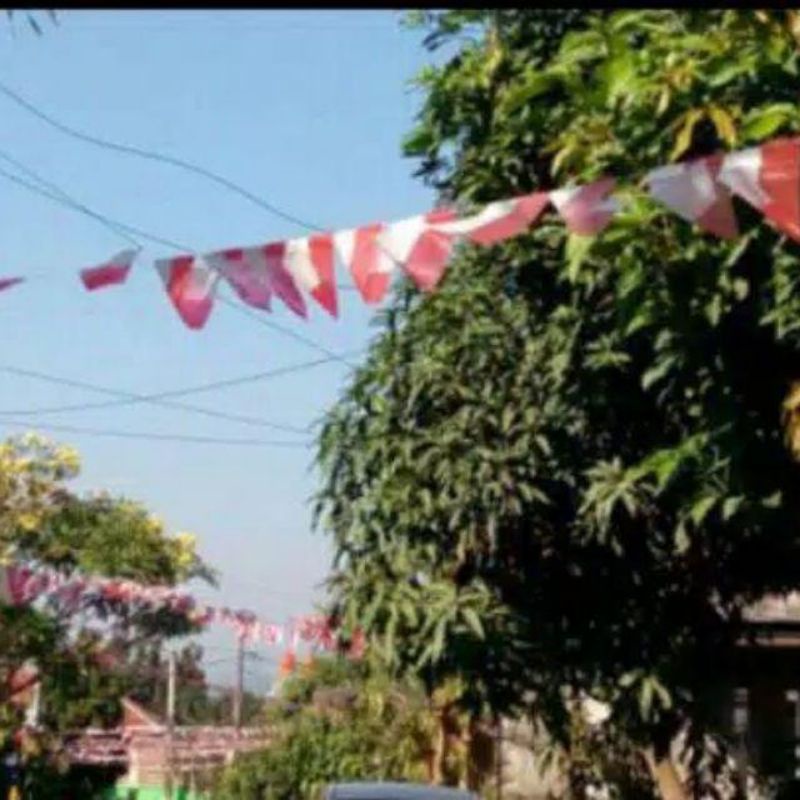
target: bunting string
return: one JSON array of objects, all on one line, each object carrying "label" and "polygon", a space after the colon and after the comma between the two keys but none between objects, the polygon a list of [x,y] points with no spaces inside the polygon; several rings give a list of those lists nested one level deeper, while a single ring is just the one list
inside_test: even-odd
[{"label": "bunting string", "polygon": [[[156,611],[166,609],[183,616],[194,625],[204,628],[216,622],[231,628],[239,639],[249,644],[279,645],[287,642],[292,653],[301,641],[323,651],[333,652],[341,649],[336,627],[328,618],[317,614],[305,615],[294,619],[287,625],[262,620],[251,611],[212,606],[197,602],[191,595],[171,587],[147,585],[124,579],[93,577],[69,577],[49,569],[34,569],[27,565],[14,564],[0,567],[0,603],[12,606],[28,606],[42,599],[69,615],[74,615],[98,602],[122,603],[140,610]],[[363,652],[363,635],[357,634],[350,643],[348,651],[352,657],[360,657]]]},{"label": "bunting string", "polygon": [[[243,304],[258,312],[270,312],[277,300],[299,318],[309,317],[307,297],[336,319],[339,311],[335,266],[346,269],[365,304],[379,304],[385,297],[394,274],[401,268],[423,292],[432,292],[440,283],[457,243],[492,246],[522,233],[534,225],[551,204],[572,235],[587,236],[599,235],[623,206],[614,194],[616,179],[607,176],[589,184],[536,192],[489,203],[467,216],[452,209],[439,209],[390,223],[377,222],[334,232],[317,232],[305,237],[203,253],[188,253],[157,260],[155,266],[169,300],[183,323],[192,330],[202,329],[210,318],[221,283],[227,284]],[[779,138],[749,149],[715,154],[650,170],[642,181],[651,196],[669,210],[708,233],[728,240],[740,235],[732,199],[735,195],[761,213],[769,224],[796,241],[800,241],[800,138]],[[85,290],[93,292],[125,284],[142,251],[141,246],[125,249],[101,263],[78,271]],[[0,293],[24,283],[24,275],[0,276]]]}]

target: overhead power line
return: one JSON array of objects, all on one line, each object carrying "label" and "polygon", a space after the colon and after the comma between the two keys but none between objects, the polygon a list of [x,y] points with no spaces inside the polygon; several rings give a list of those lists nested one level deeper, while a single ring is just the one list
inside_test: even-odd
[{"label": "overhead power line", "polygon": [[[33,170],[4,152],[0,152],[0,156],[16,166],[48,188],[43,188],[0,168],[0,176],[52,201],[70,208],[94,219],[117,235],[141,250],[143,244],[127,232],[132,233],[141,238],[166,246],[179,252],[193,252],[192,248],[156,235],[106,216],[77,201],[55,184],[42,178]],[[254,314],[245,306],[237,301],[228,300],[222,296],[217,299],[266,326],[298,341],[334,359],[353,366],[343,358],[311,339]]]},{"label": "overhead power line", "polygon": [[[72,433],[81,435],[149,441],[168,441],[203,444],[209,444],[239,446],[297,448],[305,449],[310,446],[310,442],[287,441],[279,440],[243,439],[189,435],[125,431],[74,426],[37,423],[36,428],[59,433]],[[0,420],[0,424],[13,427],[28,429],[31,424],[26,421],[6,419]]]},{"label": "overhead power line", "polygon": [[106,149],[168,164],[204,177],[236,193],[270,213],[307,230],[320,231],[321,227],[301,219],[285,211],[225,177],[205,168],[182,159],[135,146],[111,141],[84,133],[59,121],[6,85],[0,82],[0,92],[27,111],[60,132],[75,139]]},{"label": "overhead power line", "polygon": [[[121,398],[123,399],[110,405],[131,404],[142,402],[172,408],[189,411],[207,416],[254,426],[270,428],[291,433],[306,434],[308,429],[269,421],[259,418],[233,414],[177,401],[164,400],[80,382],[48,375],[30,370],[0,366],[0,371],[21,376],[33,378],[58,385],[78,388]],[[106,407],[110,404],[89,403],[43,409],[17,410],[0,411],[2,415],[21,414],[27,416],[34,416],[71,411],[80,411]]]},{"label": "overhead power line", "polygon": [[[298,363],[279,368],[184,388],[145,394],[133,393],[101,386],[87,382],[55,376],[47,373],[0,364],[0,371],[68,387],[114,396],[121,399],[89,403],[69,404],[29,409],[0,409],[0,415],[20,415],[31,416],[85,411],[119,407],[141,403],[150,403],[196,411],[197,407],[186,404],[165,403],[166,399],[225,389],[291,374],[298,373],[335,360],[329,357],[311,361]],[[224,418],[237,416],[214,411],[212,415]],[[359,355],[362,351],[353,351],[342,355]],[[203,408],[199,413],[206,413],[210,410]],[[260,425],[266,421],[258,419]]]}]

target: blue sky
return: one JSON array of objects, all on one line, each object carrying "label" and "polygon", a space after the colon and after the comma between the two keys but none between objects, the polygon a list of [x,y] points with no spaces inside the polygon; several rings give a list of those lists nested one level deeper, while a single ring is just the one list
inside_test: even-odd
[{"label": "blue sky", "polygon": [[[400,156],[400,142],[422,98],[407,82],[432,57],[421,47],[421,34],[401,28],[398,15],[388,11],[66,12],[39,39],[18,20],[14,37],[5,26],[0,41],[0,79],[59,120],[93,135],[171,154],[214,170],[295,215],[331,229],[410,215],[433,205],[433,194],[411,176],[415,165]],[[203,332],[185,330],[169,305],[151,262],[172,253],[164,247],[147,245],[126,286],[91,295],[83,291],[76,273],[125,247],[125,242],[92,220],[32,194],[0,177],[0,275],[30,274],[31,281],[0,296],[5,341],[0,364],[137,393],[149,393],[220,380],[320,358],[316,351],[219,304]],[[309,609],[330,558],[327,541],[310,530],[309,496],[315,488],[310,449],[279,449],[110,439],[62,432],[53,437],[77,446],[84,462],[81,489],[103,488],[143,501],[173,529],[196,532],[203,555],[221,571],[221,591],[199,590],[199,596],[219,604],[249,608],[276,622]],[[69,139],[0,96],[0,148],[102,213],[199,250],[258,243],[302,234],[302,230],[195,175]],[[102,400],[101,396],[0,372],[0,413],[0,435],[20,432],[8,419],[118,430],[259,439],[298,437],[145,404],[86,412],[24,417],[20,412],[46,406]],[[347,369],[334,361],[290,376],[182,399],[219,410],[297,426],[309,425],[336,399]],[[372,311],[348,292],[337,323],[314,308],[307,323],[278,307],[271,318],[337,352],[359,349],[369,340]],[[234,641],[229,631],[214,630],[204,638],[211,658],[225,658]],[[264,688],[265,667],[254,667],[252,688]],[[217,667],[220,680],[233,674],[233,663]]]}]

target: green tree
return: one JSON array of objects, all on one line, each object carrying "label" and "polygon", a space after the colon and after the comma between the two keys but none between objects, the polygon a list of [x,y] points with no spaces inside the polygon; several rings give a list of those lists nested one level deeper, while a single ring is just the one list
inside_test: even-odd
[{"label": "green tree", "polygon": [[[30,787],[36,797],[64,797],[63,779],[56,776],[66,768],[63,751],[64,735],[84,727],[114,724],[120,717],[120,700],[130,683],[108,665],[114,648],[126,658],[145,643],[195,631],[194,626],[178,613],[165,610],[132,609],[120,601],[92,600],[87,619],[79,619],[47,603],[18,607],[0,605],[0,748],[13,747],[23,724],[24,709],[19,702],[19,676],[33,667],[41,686],[42,709],[37,730],[26,732],[23,743]],[[19,561],[54,570],[67,577],[78,573],[131,579],[146,584],[174,585],[195,577],[213,580],[213,574],[195,553],[194,537],[186,533],[168,537],[160,521],[135,502],[105,495],[79,496],[69,490],[69,481],[79,474],[78,453],[32,434],[0,443],[0,557],[3,563]],[[51,783],[53,795],[42,794]]]},{"label": "green tree", "polygon": [[268,750],[241,756],[225,774],[215,795],[225,800],[318,800],[327,784],[350,780],[421,780],[425,778],[433,727],[423,693],[411,683],[399,684],[390,680],[385,672],[372,670],[365,664],[352,663],[342,659],[327,658],[316,661],[284,684],[279,705],[269,715],[267,723],[273,732],[273,740]]},{"label": "green tree", "polygon": [[419,174],[447,200],[480,202],[611,174],[620,175],[625,208],[598,237],[569,236],[553,213],[525,235],[489,250],[467,247],[457,256],[438,292],[426,298],[405,282],[380,320],[381,334],[322,428],[318,456],[323,478],[317,513],[337,546],[331,587],[345,624],[364,626],[373,649],[395,668],[423,673],[432,685],[451,674],[463,678],[466,702],[477,710],[542,716],[553,736],[569,740],[569,702],[587,694],[612,705],[611,725],[640,751],[662,798],[687,797],[670,756],[670,744],[686,725],[695,744],[715,721],[709,697],[728,677],[746,605],[765,593],[798,585],[798,373],[800,306],[798,249],[743,205],[738,207],[743,233],[735,242],[720,241],[693,228],[647,196],[636,182],[654,166],[799,130],[797,12],[711,11],[469,11],[417,14],[431,47],[449,45],[454,55],[419,75],[425,99],[405,152],[420,161]]}]

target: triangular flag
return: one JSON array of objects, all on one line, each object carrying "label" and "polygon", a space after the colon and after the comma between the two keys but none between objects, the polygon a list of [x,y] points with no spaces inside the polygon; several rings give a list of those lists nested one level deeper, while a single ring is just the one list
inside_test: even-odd
[{"label": "triangular flag", "polygon": [[124,284],[133,263],[140,250],[128,249],[117,254],[108,261],[100,265],[82,270],[80,276],[85,288],[90,291],[114,285]]},{"label": "triangular flag", "polygon": [[13,565],[7,566],[0,565],[0,602],[9,605],[19,605],[34,598],[28,598],[28,591],[33,575],[29,569]]},{"label": "triangular flag", "polygon": [[268,244],[258,248],[248,248],[248,256],[261,264],[266,272],[268,284],[273,293],[282,300],[285,305],[297,315],[305,318],[307,314],[306,304],[291,275],[285,267],[286,242],[281,241]]},{"label": "triangular flag", "polygon": [[603,230],[619,208],[619,204],[615,199],[608,196],[615,186],[616,182],[613,178],[605,178],[589,184],[549,192],[549,198],[565,222],[571,233],[588,236],[595,235]]},{"label": "triangular flag", "polygon": [[334,235],[334,243],[340,258],[349,270],[356,286],[365,302],[371,304],[375,304],[381,301],[388,290],[395,265],[392,259],[378,244],[378,236],[384,228],[383,224],[377,223],[354,229],[350,229],[338,232]]},{"label": "triangular flag", "polygon": [[271,302],[272,292],[270,288],[263,262],[255,264],[247,257],[244,249],[238,248],[219,252],[207,257],[210,263],[227,281],[242,301],[248,305],[266,311],[271,310]]},{"label": "triangular flag", "polygon": [[8,278],[4,278],[0,279],[0,292],[8,289],[23,282],[24,282],[25,278],[21,277],[12,277]]},{"label": "triangular flag", "polygon": [[436,225],[434,229],[440,232],[458,236],[465,236],[475,243],[485,245],[498,243],[521,233],[535,222],[549,202],[549,195],[545,192],[536,192],[530,194],[487,204],[479,213],[470,216]]},{"label": "triangular flag", "polygon": [[729,154],[724,159],[717,179],[739,196],[758,209],[784,233],[794,239],[800,241],[800,138],[780,138],[757,147]]},{"label": "triangular flag", "polygon": [[207,266],[202,258],[191,256],[181,256],[176,258],[157,261],[156,265],[171,301],[184,323],[191,329],[201,329],[206,323],[212,310],[218,274]]},{"label": "triangular flag", "polygon": [[334,317],[338,317],[338,302],[335,282],[333,248],[333,242],[331,234],[323,234],[289,241],[286,245],[285,266],[297,285],[309,292],[319,305]]},{"label": "triangular flag", "polygon": [[453,211],[445,209],[433,211],[427,214],[414,216],[385,226],[378,236],[378,245],[382,253],[389,256],[394,262],[400,264],[422,290],[429,291],[435,287],[442,277],[453,248],[453,237],[440,232],[432,227],[436,223],[440,223],[452,220],[456,216]]},{"label": "triangular flag", "polygon": [[738,229],[730,196],[726,188],[716,180],[723,160],[721,155],[699,159],[689,162],[665,166],[652,171],[645,178],[651,193],[654,197],[684,219],[721,238],[732,239],[738,235]]}]

